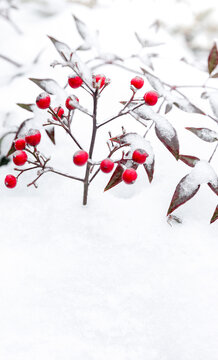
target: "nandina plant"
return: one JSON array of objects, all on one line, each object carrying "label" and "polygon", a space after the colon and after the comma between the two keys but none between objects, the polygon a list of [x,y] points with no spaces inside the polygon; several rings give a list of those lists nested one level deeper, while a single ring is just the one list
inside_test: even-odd
[{"label": "nandina plant", "polygon": [[[203,161],[194,156],[181,154],[179,150],[179,142],[176,130],[164,115],[159,114],[163,108],[166,115],[175,106],[183,111],[201,114],[210,118],[217,123],[217,110],[212,107],[216,117],[207,114],[189,100],[181,91],[179,86],[169,84],[163,81],[152,72],[141,67],[141,71],[135,71],[119,64],[112,60],[103,62],[121,67],[128,71],[135,72],[135,76],[130,81],[131,96],[129,100],[120,102],[123,106],[119,112],[109,119],[99,122],[98,115],[98,101],[111,81],[105,75],[94,73],[97,66],[90,68],[82,62],[77,53],[73,51],[65,44],[51,37],[50,38],[61,57],[62,61],[55,61],[52,65],[53,67],[58,65],[70,68],[72,72],[69,76],[67,83],[73,90],[80,87],[92,97],[92,111],[87,110],[82,103],[74,94],[66,97],[63,103],[53,105],[53,96],[60,88],[56,81],[49,79],[30,79],[45,92],[39,94],[34,104],[18,104],[29,111],[33,111],[34,106],[48,113],[49,119],[43,124],[50,139],[54,142],[55,130],[56,126],[62,127],[71,138],[78,149],[73,155],[73,163],[77,166],[85,166],[85,176],[80,178],[59,171],[48,165],[50,158],[42,155],[38,147],[41,137],[39,130],[33,129],[20,140],[20,130],[16,133],[14,141],[9,152],[10,155],[16,150],[27,152],[29,157],[23,162],[32,166],[24,169],[14,168],[19,172],[17,176],[7,175],[5,183],[9,188],[15,187],[18,179],[25,171],[37,170],[37,177],[28,186],[32,185],[37,186],[37,180],[48,171],[70,178],[75,181],[83,181],[83,205],[87,204],[89,187],[100,171],[107,173],[113,172],[111,177],[105,187],[105,192],[123,181],[127,184],[133,184],[137,179],[137,166],[143,166],[150,182],[152,181],[154,172],[154,154],[151,144],[146,137],[150,130],[154,129],[157,137],[175,158],[182,161],[194,169],[183,178],[177,186],[167,213],[169,221],[173,220],[180,221],[172,212],[194,196],[199,189],[201,184],[206,182],[216,195],[218,194],[218,183],[217,176],[210,164],[217,148],[218,134],[207,128],[186,128],[203,140],[211,142],[216,141],[216,146],[209,160]],[[144,134],[137,134],[134,130],[128,134],[123,128],[121,134],[110,138],[107,142],[109,152],[107,157],[97,161],[92,157],[99,128],[113,122],[118,118],[127,114],[147,128]],[[92,119],[92,130],[88,148],[83,148],[71,129],[71,124],[74,114],[80,110]],[[209,77],[216,77],[216,68],[218,64],[217,48],[214,44],[208,59],[208,65]],[[143,88],[145,78],[152,88],[147,90],[142,98],[136,98],[137,90]],[[212,106],[212,96],[208,94],[208,90],[218,90],[202,84],[202,98],[208,98]],[[217,207],[212,217],[210,222],[217,220]],[[24,153],[19,165],[23,166],[22,162],[25,158]],[[114,154],[120,154],[122,148],[122,154],[116,159]],[[76,18],[77,25],[82,22]],[[157,104],[154,110],[151,108]],[[150,121],[150,127],[146,126]]]}]

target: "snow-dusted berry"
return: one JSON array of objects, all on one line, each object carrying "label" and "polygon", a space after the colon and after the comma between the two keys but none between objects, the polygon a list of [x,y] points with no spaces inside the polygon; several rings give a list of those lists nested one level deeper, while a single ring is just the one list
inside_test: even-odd
[{"label": "snow-dusted berry", "polygon": [[129,169],[126,169],[123,173],[122,177],[123,181],[127,184],[133,184],[137,178],[137,174],[136,170],[132,168],[127,168]]},{"label": "snow-dusted berry", "polygon": [[24,165],[25,164],[27,160],[27,156],[26,152],[22,150],[20,150],[16,151],[13,155],[13,161],[15,165],[20,166]]},{"label": "snow-dusted berry", "polygon": [[146,104],[152,106],[156,104],[158,100],[158,93],[154,91],[150,91],[146,93],[145,92],[144,99]]},{"label": "snow-dusted berry", "polygon": [[144,82],[143,78],[142,78],[138,76],[134,77],[131,81],[131,85],[132,85],[137,89],[141,89],[143,87],[144,83]]},{"label": "snow-dusted berry", "polygon": [[41,138],[41,134],[39,130],[35,129],[30,129],[27,134],[25,138],[27,144],[33,146],[37,146],[40,142]]},{"label": "snow-dusted berry", "polygon": [[105,173],[109,173],[113,170],[114,164],[114,162],[110,159],[103,159],[105,160],[101,161],[100,167],[101,171]]},{"label": "snow-dusted berry", "polygon": [[80,150],[78,151],[74,154],[73,159],[74,164],[78,166],[82,166],[86,164],[88,160],[88,158],[89,156],[87,152],[83,150]]},{"label": "snow-dusted berry", "polygon": [[6,187],[10,188],[14,188],[16,186],[17,182],[17,180],[15,176],[10,174],[8,174],[5,178],[5,183]]},{"label": "snow-dusted berry", "polygon": [[83,81],[80,76],[74,75],[76,76],[71,76],[68,78],[68,82],[69,86],[75,89],[81,86],[83,82]]},{"label": "snow-dusted berry", "polygon": [[102,88],[105,84],[106,80],[106,77],[104,75],[98,74],[99,75],[94,75],[93,78],[94,82],[93,80],[93,86],[96,87]]},{"label": "snow-dusted berry", "polygon": [[79,99],[75,96],[69,96],[66,100],[65,105],[68,110],[73,110],[75,109],[75,105],[74,107],[71,102],[73,101],[71,100],[77,100],[75,101],[79,102]]},{"label": "snow-dusted berry", "polygon": [[45,109],[49,108],[51,100],[50,95],[48,93],[44,92],[40,94],[39,94],[37,98],[36,99],[36,105],[41,109]]},{"label": "snow-dusted berry", "polygon": [[[60,118],[62,118],[64,114],[64,109],[60,107],[56,107],[55,109],[54,107],[54,113]],[[53,114],[52,116],[54,120],[58,120],[57,117],[56,118]]]},{"label": "snow-dusted berry", "polygon": [[148,154],[142,149],[137,149],[133,152],[132,156],[132,160],[137,163],[141,164],[145,163],[146,159],[148,156]]},{"label": "snow-dusted berry", "polygon": [[15,149],[17,150],[21,150],[25,149],[26,143],[25,139],[23,138],[18,138],[20,139],[16,139],[14,143]]}]

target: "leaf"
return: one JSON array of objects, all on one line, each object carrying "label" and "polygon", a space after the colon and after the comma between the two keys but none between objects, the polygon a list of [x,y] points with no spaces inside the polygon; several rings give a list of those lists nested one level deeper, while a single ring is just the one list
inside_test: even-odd
[{"label": "leaf", "polygon": [[207,142],[213,142],[218,140],[218,133],[207,128],[200,128],[186,127],[186,129],[190,131],[200,138],[201,139]]},{"label": "leaf", "polygon": [[172,109],[172,104],[171,103],[167,103],[165,109],[165,114],[169,113]]},{"label": "leaf", "polygon": [[182,98],[173,96],[174,100],[173,99],[173,104],[179,108],[179,109],[189,113],[196,113],[204,115],[206,114],[203,111],[193,104],[186,98]]},{"label": "leaf", "polygon": [[8,157],[16,151],[14,144],[14,141],[11,145],[9,150],[6,156],[7,157]]},{"label": "leaf", "polygon": [[141,68],[141,69],[149,82],[154,89],[158,92],[159,96],[164,94],[165,90],[163,82],[157,77],[153,75],[143,68]]},{"label": "leaf", "polygon": [[215,69],[218,64],[218,54],[217,43],[215,42],[209,54],[208,59],[208,71],[210,75],[214,69]]},{"label": "leaf", "polygon": [[55,129],[53,125],[52,127],[48,127],[50,128],[45,129],[46,133],[54,145],[56,144],[55,139]]},{"label": "leaf", "polygon": [[185,164],[191,167],[194,167],[199,160],[200,162],[200,159],[194,156],[186,155],[184,155],[180,154],[179,156],[179,160],[183,161]]},{"label": "leaf", "polygon": [[36,105],[32,104],[29,104],[17,103],[18,106],[30,112],[33,112],[33,107]]},{"label": "leaf", "polygon": [[218,64],[212,72],[211,71],[210,78],[218,78]]},{"label": "leaf", "polygon": [[2,156],[1,158],[0,156],[0,167],[3,166],[7,165],[10,161],[11,160],[6,157],[7,156]]},{"label": "leaf", "polygon": [[105,191],[106,191],[117,185],[121,182],[122,182],[122,175],[124,171],[124,168],[119,164],[118,164],[109,181],[104,190]]},{"label": "leaf", "polygon": [[143,165],[144,168],[146,172],[150,183],[152,182],[153,178],[154,171],[154,167],[155,161],[153,157],[153,160],[151,164],[146,163],[144,164]]},{"label": "leaf", "polygon": [[59,41],[54,38],[50,36],[48,36],[49,38],[52,42],[58,52],[65,61],[69,61],[71,59],[72,51],[67,44],[64,43]]},{"label": "leaf", "polygon": [[56,95],[58,91],[59,93],[61,88],[58,83],[55,80],[51,79],[43,79],[29,78],[29,80],[30,80],[40,87],[43,90],[48,93],[52,95]]},{"label": "leaf", "polygon": [[218,92],[216,91],[217,92],[213,92],[209,93],[208,98],[209,98],[209,102],[213,112],[217,119],[218,119]]},{"label": "leaf", "polygon": [[192,198],[198,191],[200,187],[200,185],[196,185],[194,186],[190,185],[189,187],[189,180],[190,174],[189,174],[182,178],[182,179],[178,184],[173,195],[167,214],[168,215],[170,214],[176,209],[180,206],[182,205]]},{"label": "leaf", "polygon": [[210,221],[210,223],[211,223],[215,222],[218,218],[218,205],[217,205],[214,213]]},{"label": "leaf", "polygon": [[214,193],[218,196],[218,182],[217,180],[217,184],[213,184],[209,182],[208,185]]},{"label": "leaf", "polygon": [[179,157],[179,144],[177,134],[174,128],[171,129],[173,133],[174,134],[170,134],[167,130],[167,132],[165,132],[165,127],[164,129],[163,124],[155,124],[155,130],[156,134],[159,139],[164,145],[172,154],[178,161]]},{"label": "leaf", "polygon": [[84,22],[79,19],[75,16],[73,14],[73,18],[74,18],[77,30],[84,41],[84,43],[76,50],[88,50],[92,48],[94,46],[98,48],[98,32],[94,31],[91,31]]},{"label": "leaf", "polygon": [[[144,105],[132,111],[135,113],[143,119],[146,120],[153,120],[155,123],[155,130],[156,134],[159,139],[170,152],[172,153],[174,157],[178,160],[179,154],[179,143],[176,131],[169,121],[166,118],[150,109],[150,107]],[[131,115],[131,110],[130,113]]]}]

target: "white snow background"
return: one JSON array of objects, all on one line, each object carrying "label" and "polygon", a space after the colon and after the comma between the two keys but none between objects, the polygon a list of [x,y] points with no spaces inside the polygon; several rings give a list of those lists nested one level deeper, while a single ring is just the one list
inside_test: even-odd
[{"label": "white snow background", "polygon": [[[39,179],[39,189],[25,187],[33,178],[33,174],[24,174],[15,189],[11,190],[4,186],[5,174],[13,173],[13,164],[0,168],[1,211],[0,216],[0,360],[206,360],[218,360],[218,248],[217,223],[208,225],[217,203],[216,196],[205,183],[195,197],[174,212],[184,222],[170,226],[166,220],[166,213],[176,186],[183,176],[193,170],[181,162],[177,162],[151,130],[148,138],[154,148],[156,163],[153,183],[149,184],[143,169],[139,168],[137,181],[131,186],[122,184],[107,192],[102,192],[111,175],[100,174],[90,188],[87,208],[82,206],[82,185],[54,174],[46,174]],[[158,1],[100,1],[96,7],[90,8],[77,4],[58,1],[50,2],[49,9],[54,9],[54,14],[45,17],[46,7],[33,4],[19,3],[19,11],[13,13],[13,18],[23,31],[23,35],[18,35],[10,25],[2,20],[0,24],[0,53],[6,54],[21,63],[29,63],[41,49],[45,49],[39,62],[22,76],[10,81],[10,77],[16,69],[1,59],[0,88],[0,109],[2,120],[7,111],[13,112],[8,119],[8,126],[17,125],[30,115],[16,106],[17,102],[32,103],[41,91],[28,77],[44,78],[51,77],[64,86],[70,70],[58,68],[53,69],[48,65],[55,59],[61,59],[46,35],[51,35],[75,48],[80,45],[81,39],[76,30],[72,15],[78,16],[94,30],[99,28],[101,42],[104,52],[112,52],[126,57],[141,49],[134,36],[134,31],[143,34],[148,25],[154,21],[156,12],[173,26],[177,23],[188,26],[192,19],[186,2]],[[206,80],[207,74],[179,61],[183,55],[191,56],[181,40],[172,37],[166,32],[161,35],[167,43],[154,63],[156,73],[166,81],[177,84],[201,84]],[[193,155],[208,161],[215,144],[203,142],[184,127],[208,127],[217,132],[217,125],[202,115],[186,113],[177,109],[166,116],[177,130],[182,154]],[[121,108],[118,101],[130,98],[129,84],[133,74],[109,65],[96,71],[111,77],[111,84],[105,90],[99,104],[99,119],[103,121],[113,115]],[[65,172],[80,175],[84,170],[73,165],[72,156],[77,149],[61,128],[56,137],[57,145],[53,145],[43,132],[40,147],[42,152],[52,157],[51,165]],[[103,128],[99,134],[94,157],[97,161],[108,154],[106,142],[109,129],[114,136],[120,133],[122,124],[129,131],[144,133],[144,128],[129,116],[123,117]],[[73,125],[75,133],[82,144],[88,145],[92,119],[77,111]],[[201,90],[191,89],[184,91],[196,105],[201,104],[212,114],[206,100],[199,99]],[[88,96],[80,89],[74,92],[80,99],[80,104],[90,109],[92,105]],[[218,153],[210,163],[217,173]],[[38,116],[33,126],[42,129],[42,122]],[[146,82],[141,94],[150,89],[150,85]],[[212,86],[218,87],[216,79],[211,81]],[[137,67],[133,60],[129,65]]]}]

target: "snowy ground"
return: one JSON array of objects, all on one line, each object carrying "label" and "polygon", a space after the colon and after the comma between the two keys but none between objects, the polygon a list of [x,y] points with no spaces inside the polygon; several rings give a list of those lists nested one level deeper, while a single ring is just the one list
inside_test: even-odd
[{"label": "snowy ground", "polygon": [[[32,178],[31,174],[25,174],[14,191],[5,188],[3,183],[6,173],[13,173],[13,165],[0,168],[1,197],[0,256],[0,359],[5,360],[85,360],[218,360],[218,264],[217,260],[218,250],[217,222],[209,226],[210,219],[217,204],[216,195],[204,184],[196,196],[174,212],[184,221],[171,227],[166,221],[166,213],[176,185],[192,169],[181,162],[177,162],[151,131],[149,138],[155,151],[156,161],[154,180],[150,186],[142,168],[137,182],[131,186],[121,184],[116,189],[102,193],[110,176],[100,173],[90,190],[88,207],[81,206],[82,184],[48,173],[39,180],[39,189],[25,187]],[[23,36],[18,35],[7,23],[1,23],[1,28],[8,33],[7,41],[1,34],[1,52],[22,63],[32,59],[42,48],[46,48],[39,63],[22,76],[9,83],[8,79],[15,69],[3,61],[0,81],[1,113],[11,110],[10,125],[16,124],[25,119],[25,111],[16,108],[15,102],[32,102],[40,91],[26,77],[54,78],[64,85],[63,74],[67,74],[66,70],[51,69],[48,64],[59,57],[45,35],[49,34],[73,46],[78,46],[81,41],[72,19],[72,13],[84,20],[94,29],[100,29],[105,50],[127,56],[139,48],[134,36],[134,31],[142,32],[144,14],[149,17],[149,10],[139,1],[129,3],[120,1],[103,2],[97,8],[91,9],[77,5],[63,5],[61,13],[48,17],[39,17],[38,13],[23,5],[16,15],[16,20],[24,32]],[[208,127],[217,131],[215,123],[200,115],[175,110],[167,116],[178,132],[182,154],[190,154],[208,160],[215,144],[206,143],[184,130],[185,126]],[[155,62],[157,74],[172,82],[202,84],[206,78],[206,74],[178,61],[184,52],[189,55],[186,49],[169,37],[167,46],[163,50],[161,60]],[[120,108],[119,101],[128,99],[130,93],[129,84],[132,74],[108,65],[100,70],[113,80],[101,100],[99,115],[102,120],[115,113]],[[44,133],[41,148],[44,153],[51,155],[54,166],[67,172],[81,174],[81,169],[75,169],[72,164],[72,155],[76,149],[61,129],[57,135],[57,146],[52,145]],[[144,129],[130,117],[109,125],[99,138],[95,155],[108,153],[105,141],[109,129],[113,135],[119,134],[122,124],[129,131],[137,131],[143,135]],[[75,118],[75,132],[83,131],[81,141],[87,144],[90,127],[89,119],[83,115]],[[189,90],[190,97],[197,104],[200,92]],[[217,153],[211,164],[217,173]],[[79,89],[76,94],[82,100],[83,94]],[[217,86],[217,80],[213,80],[212,86]],[[124,10],[124,2],[129,7]]]}]

